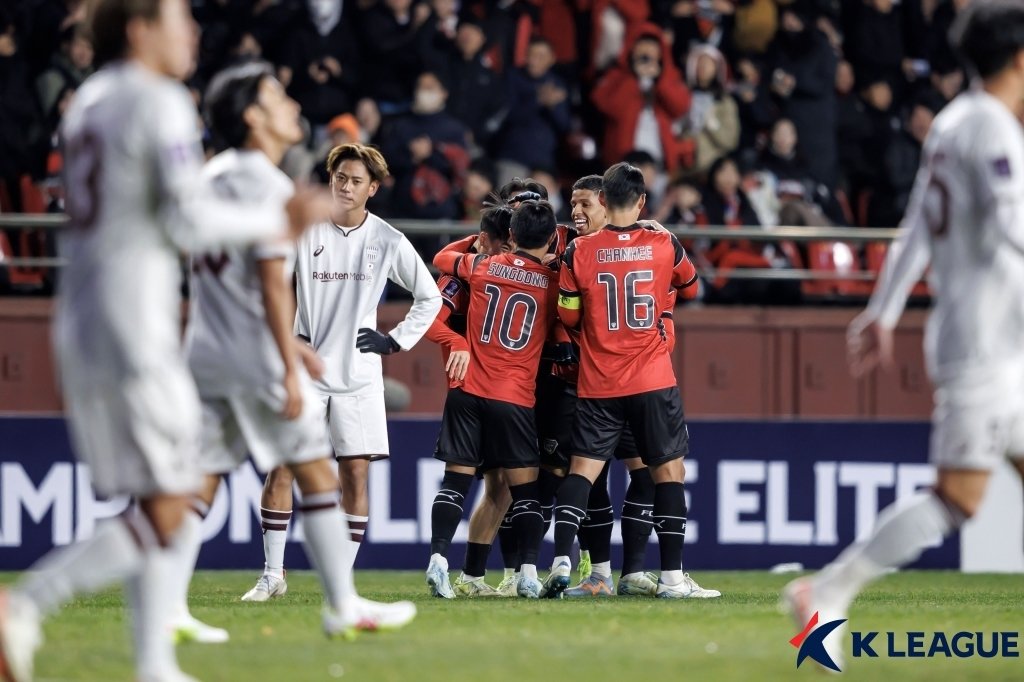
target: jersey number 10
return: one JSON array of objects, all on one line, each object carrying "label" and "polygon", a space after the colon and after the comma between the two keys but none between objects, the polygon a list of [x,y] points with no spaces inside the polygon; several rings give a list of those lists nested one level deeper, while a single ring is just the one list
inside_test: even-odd
[{"label": "jersey number 10", "polygon": [[[529,342],[537,313],[538,305],[536,299],[524,292],[516,292],[509,296],[501,307],[502,290],[494,284],[486,284],[484,290],[488,297],[488,302],[480,338],[483,343],[491,343],[496,320],[498,323],[497,337],[500,344],[509,350],[514,351],[522,350]],[[513,321],[519,308],[523,309],[522,321],[514,336],[512,332]],[[499,320],[499,307],[502,308]]]}]

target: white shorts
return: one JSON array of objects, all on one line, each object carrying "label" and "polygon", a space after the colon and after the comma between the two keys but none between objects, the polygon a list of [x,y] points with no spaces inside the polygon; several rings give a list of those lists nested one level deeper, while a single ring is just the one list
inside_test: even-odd
[{"label": "white shorts", "polygon": [[281,416],[278,401],[272,401],[256,392],[239,393],[228,397],[202,399],[202,420],[200,444],[200,469],[207,474],[225,474],[237,468],[250,453],[258,470],[265,472],[281,465],[302,463],[330,457],[331,449],[325,424],[321,398],[304,372],[301,381],[303,404],[302,413],[295,420],[288,420]]},{"label": "white shorts", "polygon": [[990,470],[1007,458],[1024,458],[1024,372],[1013,372],[1003,380],[970,387],[946,387],[935,390],[935,407],[933,411],[930,450],[930,460],[937,467],[949,469]]},{"label": "white shorts", "polygon": [[184,365],[170,361],[164,366],[128,377],[113,378],[117,372],[82,366],[65,356],[61,364],[65,410],[73,445],[78,458],[89,467],[93,486],[103,496],[124,495],[146,497],[155,494],[192,494],[199,490],[201,479],[198,462],[199,400],[193,380]]},{"label": "white shorts", "polygon": [[330,436],[336,458],[368,458],[372,460],[388,458],[390,453],[389,446],[385,405],[383,392],[357,396],[348,396],[326,395],[322,396],[322,404],[326,410]]}]

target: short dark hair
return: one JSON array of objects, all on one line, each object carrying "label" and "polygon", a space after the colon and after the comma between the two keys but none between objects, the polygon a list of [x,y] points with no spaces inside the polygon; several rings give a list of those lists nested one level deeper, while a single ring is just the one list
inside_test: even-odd
[{"label": "short dark hair", "polygon": [[502,201],[508,202],[511,198],[520,193],[526,191],[530,191],[535,192],[540,195],[542,199],[548,199],[548,193],[546,187],[542,184],[531,178],[513,177],[510,181],[501,186],[498,191],[498,195]]},{"label": "short dark hair", "polygon": [[657,161],[650,152],[643,150],[635,149],[626,153],[622,160],[634,166],[638,166],[648,164],[659,165]]},{"label": "short dark hair", "polygon": [[572,186],[572,191],[581,190],[589,190],[595,192],[601,192],[603,185],[603,180],[602,176],[594,174],[580,177]]},{"label": "short dark hair", "polygon": [[151,22],[159,17],[163,0],[97,0],[93,5],[88,22],[88,34],[94,49],[94,65],[98,68],[109,62],[124,58],[128,49],[127,26],[132,19],[141,18]]},{"label": "short dark hair", "polygon": [[520,248],[533,249],[546,246],[555,232],[557,223],[552,206],[546,201],[527,200],[523,202],[513,213],[511,219],[511,233],[515,240],[516,246]]},{"label": "short dark hair", "polygon": [[623,209],[633,207],[646,192],[643,174],[637,167],[625,162],[620,162],[609,167],[604,174],[602,181],[602,189],[607,207],[611,209]]},{"label": "short dark hair", "polygon": [[380,151],[375,147],[353,142],[343,144],[333,148],[329,153],[326,163],[326,170],[331,178],[342,162],[348,160],[357,160],[364,164],[372,181],[380,183],[389,176],[389,170],[386,162]]},{"label": "short dark hair", "polygon": [[268,62],[250,62],[225,69],[216,74],[207,89],[204,99],[204,117],[211,134],[215,149],[220,150],[243,147],[251,129],[244,119],[245,111],[257,102],[260,85],[264,79],[273,77],[273,69]]},{"label": "short dark hair", "polygon": [[481,214],[480,227],[481,231],[487,234],[489,238],[504,243],[509,241],[510,237],[510,229],[513,212],[510,207],[503,205],[489,207],[483,210]]},{"label": "short dark hair", "polygon": [[1017,53],[1024,48],[1024,5],[1017,0],[975,0],[957,15],[950,33],[950,41],[972,70],[983,78],[991,77],[1006,68]]}]

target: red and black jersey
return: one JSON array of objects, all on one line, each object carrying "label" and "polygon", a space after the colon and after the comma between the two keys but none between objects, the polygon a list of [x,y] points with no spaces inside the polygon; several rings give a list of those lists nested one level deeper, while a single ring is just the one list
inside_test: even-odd
[{"label": "red and black jersey", "polygon": [[668,232],[635,224],[628,227],[609,226],[598,232],[574,240],[564,254],[560,277],[559,316],[569,328],[579,327],[581,352],[578,392],[581,398],[623,397],[676,386],[676,379],[671,362],[669,339],[661,319],[666,307],[668,291],[697,285],[697,274],[682,245]]},{"label": "red and black jersey", "polygon": [[467,320],[467,339],[472,359],[463,383],[463,390],[473,395],[533,408],[535,400],[535,383],[543,347],[555,321],[558,292],[557,273],[534,257],[522,252],[492,256],[441,252],[433,262],[443,272],[453,275],[469,284],[469,302]]}]

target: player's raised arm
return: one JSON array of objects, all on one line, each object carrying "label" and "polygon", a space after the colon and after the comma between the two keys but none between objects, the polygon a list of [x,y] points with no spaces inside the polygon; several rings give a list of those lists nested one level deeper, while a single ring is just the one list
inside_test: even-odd
[{"label": "player's raised arm", "polygon": [[573,260],[575,252],[575,243],[571,243],[565,253],[560,271],[559,281],[558,316],[564,326],[570,330],[578,328],[581,320],[582,306],[582,300],[573,269]]},{"label": "player's raised arm", "polygon": [[693,299],[698,297],[700,291],[698,275],[683,246],[674,235],[670,235],[675,254],[674,266],[672,276],[672,284],[678,291],[680,296],[685,299]]},{"label": "player's raised arm", "polygon": [[158,184],[161,224],[167,226],[170,239],[183,251],[204,251],[223,244],[256,242],[296,234],[319,215],[326,215],[331,204],[326,194],[300,190],[284,210],[275,202],[247,202],[218,196],[201,185],[199,175],[203,160],[197,111],[184,88],[165,88],[148,104],[151,119],[160,123],[153,128],[153,163]]},{"label": "player's raised arm", "polygon": [[442,296],[432,276],[408,239],[403,236],[399,245],[389,275],[389,279],[411,292],[414,298],[413,304],[406,316],[389,334],[402,349],[408,350],[420,340],[435,319],[442,304]]}]

